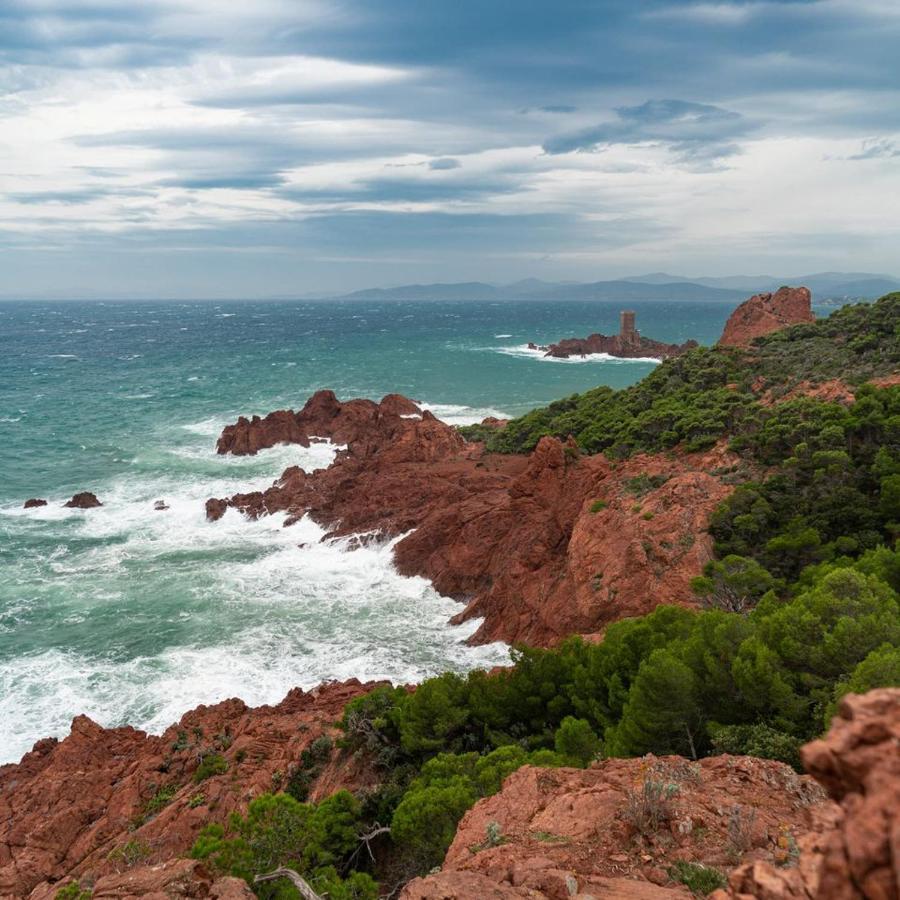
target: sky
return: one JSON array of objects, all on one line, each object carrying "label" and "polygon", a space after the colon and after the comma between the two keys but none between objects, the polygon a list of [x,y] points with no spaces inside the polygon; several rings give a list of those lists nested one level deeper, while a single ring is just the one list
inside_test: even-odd
[{"label": "sky", "polygon": [[757,0],[710,2],[667,0],[125,0],[0,0],[0,297],[266,297],[337,293],[365,287],[432,281],[596,280],[660,270],[680,275],[772,274],[841,270],[900,274],[900,8],[899,0]]}]

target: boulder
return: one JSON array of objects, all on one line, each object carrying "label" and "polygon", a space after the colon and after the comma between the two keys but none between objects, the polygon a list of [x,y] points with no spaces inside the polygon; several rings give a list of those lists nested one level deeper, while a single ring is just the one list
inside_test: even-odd
[{"label": "boulder", "polygon": [[29,509],[47,506],[49,501],[39,498],[30,498],[25,501],[24,505],[23,505],[25,509]]},{"label": "boulder", "polygon": [[99,507],[103,505],[99,500],[95,494],[86,491],[77,493],[63,505],[68,508],[86,509]]}]

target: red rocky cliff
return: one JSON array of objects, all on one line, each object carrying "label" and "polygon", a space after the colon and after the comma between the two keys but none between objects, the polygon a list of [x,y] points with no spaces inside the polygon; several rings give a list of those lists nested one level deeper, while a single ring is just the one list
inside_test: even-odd
[{"label": "red rocky cliff", "polygon": [[[123,897],[148,893],[153,896],[218,896],[197,883],[196,863],[175,860],[187,854],[201,827],[210,822],[224,822],[232,810],[244,810],[252,796],[277,789],[297,764],[303,749],[322,734],[335,734],[334,724],[348,701],[375,686],[354,681],[325,685],[307,693],[295,688],[279,705],[249,708],[238,699],[196,708],[157,738],[131,728],[104,729],[83,715],[73,721],[71,734],[64,740],[43,739],[16,765],[0,766],[0,898],[52,898],[64,878],[97,881],[97,897]],[[373,777],[362,760],[339,759],[336,751],[315,785],[313,799],[346,786],[358,791],[369,786]],[[193,779],[201,756],[218,752],[227,763],[227,771],[196,784]],[[170,801],[149,813],[147,804],[163,789],[172,793]],[[194,894],[172,886],[193,884]]]},{"label": "red rocky cliff", "polygon": [[777,292],[759,294],[752,297],[740,305],[730,316],[719,342],[719,346],[748,347],[756,337],[760,337],[794,324],[810,323],[816,320],[811,310],[811,293],[806,287],[781,287]]},{"label": "red rocky cliff", "polygon": [[[710,538],[704,533],[708,515],[731,489],[709,471],[725,470],[737,461],[723,449],[679,457],[639,456],[613,468],[604,456],[581,456],[576,445],[545,437],[529,457],[484,455],[480,445],[466,444],[457,431],[403,398],[387,397],[379,405],[365,399],[340,403],[331,392],[319,392],[300,413],[278,413],[263,419],[243,420],[223,431],[219,451],[243,452],[285,441],[305,442],[318,435],[344,445],[330,468],[310,473],[292,467],[269,490],[209,500],[206,513],[216,520],[231,506],[251,516],[287,512],[287,524],[307,514],[338,536],[365,533],[378,540],[406,535],[395,547],[395,558],[401,573],[428,577],[440,592],[468,603],[460,618],[484,617],[475,639],[550,644],[571,633],[596,633],[616,619],[648,612],[661,603],[692,603],[689,581],[711,557]],[[635,492],[634,480],[645,482]]]}]

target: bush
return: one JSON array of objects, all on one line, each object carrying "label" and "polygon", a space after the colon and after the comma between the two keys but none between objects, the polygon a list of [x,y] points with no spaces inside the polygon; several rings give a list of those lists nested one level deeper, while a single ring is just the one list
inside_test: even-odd
[{"label": "bush", "polygon": [[601,742],[586,720],[567,715],[560,725],[555,734],[555,747],[557,754],[569,761],[581,767],[586,767],[600,752]]},{"label": "bush", "polygon": [[622,818],[639,833],[649,837],[658,832],[663,825],[668,823],[674,817],[674,800],[679,791],[678,785],[647,777],[638,790],[628,790],[626,805],[622,812]]},{"label": "bush", "polygon": [[210,754],[203,757],[194,774],[194,782],[198,784],[207,779],[213,776],[223,774],[227,771],[228,767],[227,761],[219,754]]},{"label": "bush", "polygon": [[90,900],[92,893],[90,890],[83,890],[78,882],[72,881],[56,892],[55,896],[55,900]]},{"label": "bush", "polygon": [[712,746],[715,752],[737,755],[746,755],[782,761],[800,772],[803,770],[799,751],[803,741],[794,736],[770,727],[764,724],[759,723],[752,725],[729,725],[710,728]]},{"label": "bush", "polygon": [[716,890],[727,887],[727,880],[724,874],[716,868],[706,866],[699,863],[679,861],[667,871],[672,879],[685,885],[697,896],[704,897]]},{"label": "bush", "polygon": [[[377,887],[368,875],[351,872],[346,881],[338,877],[337,870],[344,867],[352,853],[359,848],[360,804],[348,791],[339,791],[318,805],[303,804],[286,794],[262,794],[250,802],[246,816],[232,815],[227,829],[219,824],[208,825],[200,833],[191,851],[192,858],[205,860],[215,869],[246,880],[252,884],[254,876],[283,866],[294,869],[321,891],[326,884],[330,896],[377,898]],[[297,890],[285,882],[269,882],[255,886],[258,896],[265,898],[299,897]]]}]

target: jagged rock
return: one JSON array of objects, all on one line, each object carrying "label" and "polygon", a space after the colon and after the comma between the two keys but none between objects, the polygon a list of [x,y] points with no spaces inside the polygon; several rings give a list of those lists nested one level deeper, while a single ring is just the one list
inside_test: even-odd
[{"label": "jagged rock", "polygon": [[[193,709],[158,737],[130,728],[105,729],[84,716],[75,718],[68,738],[40,740],[18,765],[0,766],[0,898],[26,898],[38,885],[72,879],[96,882],[95,897],[142,896],[135,888],[124,894],[115,851],[128,843],[147,850],[137,862],[148,895],[160,872],[184,875],[174,858],[187,854],[199,831],[208,822],[225,822],[232,811],[243,810],[254,795],[272,790],[296,764],[304,748],[323,734],[336,735],[334,724],[348,701],[375,687],[355,680],[322,686],[308,693],[295,688],[279,705],[250,708],[237,699]],[[311,799],[319,799],[343,787],[368,790],[377,779],[365,760],[335,752],[313,787]],[[195,785],[193,778],[200,751],[221,753],[229,770]],[[148,802],[162,786],[175,792],[170,802],[152,816],[146,812]],[[110,885],[106,893],[97,893],[105,882]],[[120,874],[131,878],[138,868]]]},{"label": "jagged rock", "polygon": [[23,508],[28,509],[36,508],[46,506],[48,505],[48,501],[44,499],[38,498],[30,498],[25,501]]},{"label": "jagged rock", "polygon": [[75,494],[64,506],[70,508],[86,509],[99,507],[103,505],[96,496],[96,495],[90,492],[81,492]]},{"label": "jagged rock", "polygon": [[755,295],[740,305],[729,317],[719,342],[719,346],[748,347],[754,339],[794,324],[814,322],[815,318],[811,310],[811,293],[806,287],[783,287],[774,293],[766,293]]},{"label": "jagged rock", "polygon": [[[287,512],[286,525],[308,514],[335,535],[372,534],[384,539],[407,534],[395,547],[395,561],[402,574],[428,576],[441,593],[467,601],[457,620],[485,617],[473,641],[503,640],[548,645],[571,633],[595,633],[616,619],[648,612],[661,603],[694,603],[690,581],[711,557],[711,540],[706,533],[707,515],[733,490],[708,472],[737,462],[722,446],[706,453],[675,457],[637,455],[613,470],[604,455],[582,456],[573,440],[542,439],[530,456],[483,456],[480,445],[468,445],[457,431],[426,411],[411,419],[393,410],[409,408],[401,399],[338,401],[331,391],[315,394],[297,417],[304,440],[314,432],[346,445],[329,468],[308,474],[293,466],[269,489],[206,502],[208,519],[219,519],[230,505],[251,517]],[[635,498],[623,486],[639,475],[653,480],[635,513]],[[219,445],[229,444],[232,431],[226,429]]]},{"label": "jagged rock", "polygon": [[[439,874],[410,883],[403,896],[408,900],[428,900],[446,897],[548,897],[564,900],[574,896],[636,900],[661,900],[692,897],[690,891],[670,878],[669,869],[678,861],[696,862],[727,870],[734,858],[778,859],[783,842],[812,828],[818,812],[833,808],[816,782],[775,761],[721,755],[694,763],[679,757],[607,760],[587,770],[524,767],[506,778],[500,793],[478,802],[463,818]],[[630,796],[649,777],[678,785],[671,816],[658,832],[638,833],[626,815]],[[489,825],[503,837],[493,847],[485,840]],[[735,821],[742,825],[740,846],[734,845]]]},{"label": "jagged rock", "polygon": [[839,813],[827,824],[801,839],[798,866],[781,869],[761,860],[741,867],[731,873],[728,890],[714,894],[715,900],[896,900],[900,894],[900,711],[900,689],[890,688],[845,697],[826,737],[806,745],[802,751],[804,766],[840,805]]},{"label": "jagged rock", "polygon": [[169,509],[169,506],[165,502],[165,501],[160,499],[155,502],[153,507],[155,511],[164,511]]}]

